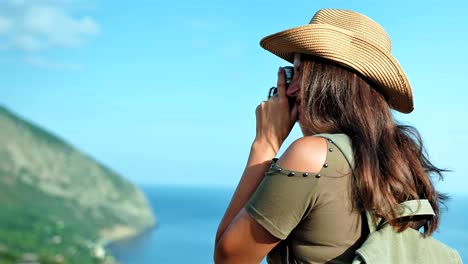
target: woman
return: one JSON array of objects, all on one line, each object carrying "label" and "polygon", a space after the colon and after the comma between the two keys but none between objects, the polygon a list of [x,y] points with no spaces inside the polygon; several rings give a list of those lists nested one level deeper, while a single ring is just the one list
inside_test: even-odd
[{"label": "woman", "polygon": [[[430,236],[437,228],[440,220],[439,207],[444,197],[434,189],[429,176],[434,173],[440,176],[442,171],[431,164],[423,152],[422,143],[416,129],[399,125],[394,121],[390,108],[407,114],[414,109],[410,85],[404,72],[390,52],[390,40],[382,27],[366,16],[347,10],[324,9],[317,12],[308,25],[290,29],[268,36],[261,41],[262,47],[294,64],[294,77],[286,90],[283,68],[278,70],[277,95],[262,103],[256,108],[257,130],[245,170],[216,234],[215,263],[259,263],[268,254],[268,263],[283,263],[289,260],[301,263],[350,263],[368,233],[365,211],[373,211],[375,218],[393,220],[398,213],[400,202],[416,199],[428,199],[436,214],[432,219],[419,221],[389,221],[399,231],[424,226],[425,234]],[[274,158],[297,120],[304,136],[293,142],[279,159]],[[345,148],[352,149],[352,159],[345,155]],[[295,104],[290,109],[289,98],[294,98]]]}]

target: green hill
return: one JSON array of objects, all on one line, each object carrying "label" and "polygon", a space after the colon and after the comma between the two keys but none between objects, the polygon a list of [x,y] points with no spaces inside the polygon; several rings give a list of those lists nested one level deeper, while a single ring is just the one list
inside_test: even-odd
[{"label": "green hill", "polygon": [[16,263],[20,262],[47,263],[114,263],[113,259],[105,253],[103,247],[105,243],[138,234],[155,225],[155,219],[144,196],[140,190],[108,168],[91,159],[59,138],[19,117],[6,109],[0,106],[0,263]]}]

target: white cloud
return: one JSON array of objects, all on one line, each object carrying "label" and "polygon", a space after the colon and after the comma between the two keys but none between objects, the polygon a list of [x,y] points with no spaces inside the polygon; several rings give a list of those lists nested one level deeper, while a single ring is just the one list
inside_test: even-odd
[{"label": "white cloud", "polygon": [[44,57],[36,56],[28,56],[24,58],[24,62],[28,64],[39,68],[53,70],[54,70],[77,71],[82,69],[82,66],[78,64],[70,63],[63,63],[50,60]]},{"label": "white cloud", "polygon": [[202,19],[198,19],[194,18],[195,19],[185,20],[185,25],[195,30],[204,30],[208,29],[212,26],[210,22],[207,20]]},{"label": "white cloud", "polygon": [[12,27],[12,21],[6,17],[0,16],[0,35],[3,34],[4,34],[10,31]]},{"label": "white cloud", "polygon": [[0,2],[0,39],[5,42],[0,44],[0,46],[5,46],[10,49],[19,50],[27,52],[36,52],[54,48],[69,48],[78,47],[100,32],[100,28],[96,21],[90,16],[81,14],[77,15],[74,3],[78,5],[84,1],[82,0],[4,0]]},{"label": "white cloud", "polygon": [[28,34],[21,34],[23,35],[18,35],[11,39],[10,46],[6,46],[11,48],[11,43],[14,43],[14,46],[19,49],[27,51],[34,51],[43,49],[45,47],[45,43],[42,42],[38,39],[32,35]]}]

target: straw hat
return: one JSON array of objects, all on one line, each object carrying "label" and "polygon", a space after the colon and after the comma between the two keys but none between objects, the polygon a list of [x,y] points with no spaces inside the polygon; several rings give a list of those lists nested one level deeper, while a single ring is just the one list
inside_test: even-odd
[{"label": "straw hat", "polygon": [[414,109],[411,87],[405,73],[395,58],[391,55],[391,42],[389,37],[380,25],[368,17],[352,11],[335,9],[320,9],[313,17],[309,24],[282,31],[263,38],[260,43],[263,48],[292,63],[294,58],[294,53],[305,53],[331,60],[347,67],[359,73],[378,86],[378,90],[386,99],[392,108],[403,113],[409,113]]}]

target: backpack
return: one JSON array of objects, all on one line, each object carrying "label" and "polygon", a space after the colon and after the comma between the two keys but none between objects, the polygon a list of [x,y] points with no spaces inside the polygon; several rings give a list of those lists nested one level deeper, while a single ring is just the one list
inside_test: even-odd
[{"label": "backpack", "polygon": [[[366,216],[369,229],[369,234],[365,241],[356,252],[356,256],[352,264],[402,264],[400,263],[423,264],[441,263],[448,264],[462,264],[461,258],[457,251],[429,236],[426,237],[418,231],[412,228],[408,228],[402,232],[398,233],[394,230],[392,226],[385,221],[381,221],[376,225],[372,220],[372,212],[367,211]],[[416,216],[426,217],[429,218],[434,216],[434,211],[427,199],[405,201],[400,204],[401,209],[398,218]],[[345,134],[319,134],[318,136],[330,139],[341,151],[352,168],[354,168],[354,162],[350,139]]]},{"label": "backpack", "polygon": [[[431,237],[425,237],[418,231],[412,228],[408,228],[402,232],[397,233],[392,226],[384,222],[379,225],[375,225],[371,220],[370,212],[366,212],[367,220],[369,228],[369,234],[366,240],[356,252],[356,256],[352,264],[368,264],[379,263],[383,264],[404,263],[420,263],[429,264],[433,263],[456,264],[462,264],[461,258],[457,251],[451,248]],[[400,204],[401,210],[399,217],[420,216],[430,217],[435,214],[428,200],[423,199],[421,200],[412,200],[404,202]]]}]

